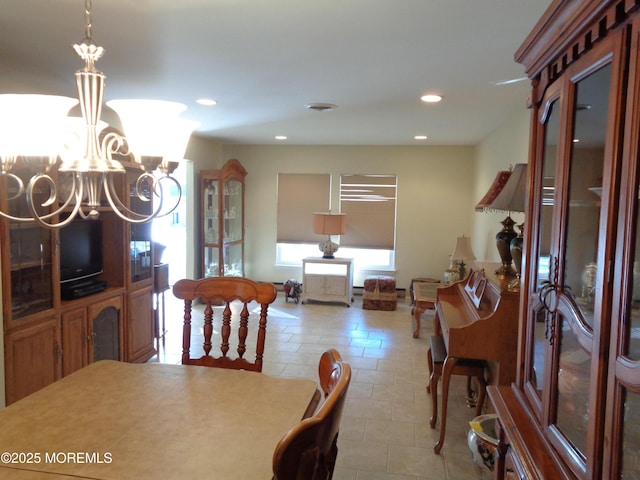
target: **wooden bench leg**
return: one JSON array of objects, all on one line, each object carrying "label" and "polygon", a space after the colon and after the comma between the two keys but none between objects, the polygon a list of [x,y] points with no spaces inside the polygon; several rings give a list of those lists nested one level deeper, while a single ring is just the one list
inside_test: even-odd
[{"label": "wooden bench leg", "polygon": [[482,409],[485,397],[486,391],[486,382],[484,376],[476,377],[478,381],[478,389],[479,389],[477,397],[476,412],[476,417],[482,415]]},{"label": "wooden bench leg", "polygon": [[432,415],[430,419],[430,426],[432,429],[436,426],[438,410],[437,393],[437,388],[440,376],[440,365],[438,365],[433,371],[430,377],[429,388],[431,394],[432,406]]},{"label": "wooden bench leg", "polygon": [[[442,416],[439,439],[434,448],[434,453],[439,454],[444,442],[445,437],[448,396],[450,377],[457,363],[458,359],[454,357],[447,356],[443,368],[443,390],[442,395],[443,399],[442,402]],[[432,390],[434,386],[432,383]]]},{"label": "wooden bench leg", "polygon": [[427,359],[429,375],[429,380],[427,383],[426,390],[429,395],[430,392],[431,376],[433,372],[433,362],[432,353],[431,349],[429,349],[427,355]]}]

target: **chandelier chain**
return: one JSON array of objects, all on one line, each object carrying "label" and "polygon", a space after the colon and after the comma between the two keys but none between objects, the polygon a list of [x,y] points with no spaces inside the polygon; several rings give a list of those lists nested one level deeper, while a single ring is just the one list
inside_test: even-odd
[{"label": "chandelier chain", "polygon": [[86,39],[93,40],[92,35],[92,0],[85,0],[85,35]]}]

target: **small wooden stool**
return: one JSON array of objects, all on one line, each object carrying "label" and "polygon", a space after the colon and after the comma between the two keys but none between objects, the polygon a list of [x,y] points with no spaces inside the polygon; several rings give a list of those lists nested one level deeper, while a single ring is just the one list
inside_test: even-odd
[{"label": "small wooden stool", "polygon": [[467,391],[468,397],[472,397],[470,381],[472,377],[476,377],[479,384],[479,389],[476,407],[476,416],[481,416],[486,390],[485,372],[486,362],[481,360],[448,357],[444,340],[442,336],[431,336],[427,359],[430,375],[429,382],[426,388],[432,399],[432,416],[430,420],[430,427],[434,429],[437,421],[437,387],[440,376],[443,376],[443,397],[442,416],[439,439],[434,448],[435,453],[439,454],[444,442],[445,433],[449,383],[451,375],[463,375],[467,377]]}]

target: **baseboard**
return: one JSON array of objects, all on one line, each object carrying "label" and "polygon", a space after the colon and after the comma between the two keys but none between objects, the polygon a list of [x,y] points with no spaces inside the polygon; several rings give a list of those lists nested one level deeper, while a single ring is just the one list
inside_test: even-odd
[{"label": "baseboard", "polygon": [[[354,296],[362,296],[364,291],[364,286],[353,286],[352,292]],[[407,288],[396,288],[397,295],[399,299],[407,298]],[[272,282],[276,287],[278,291],[284,291],[284,282]]]}]

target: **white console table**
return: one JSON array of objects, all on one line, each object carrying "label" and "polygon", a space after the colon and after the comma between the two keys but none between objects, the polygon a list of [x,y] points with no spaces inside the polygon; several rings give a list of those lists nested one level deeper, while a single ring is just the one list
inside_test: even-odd
[{"label": "white console table", "polygon": [[353,300],[352,288],[353,286],[353,258],[336,258],[330,259],[319,257],[308,257],[303,259],[303,280],[301,300],[303,304],[308,300],[313,300],[329,302],[343,302],[349,307]]}]

